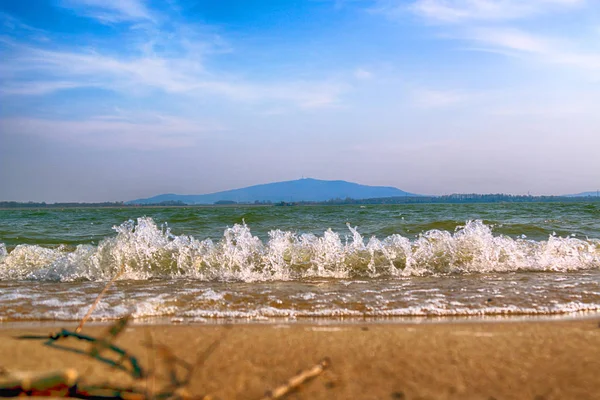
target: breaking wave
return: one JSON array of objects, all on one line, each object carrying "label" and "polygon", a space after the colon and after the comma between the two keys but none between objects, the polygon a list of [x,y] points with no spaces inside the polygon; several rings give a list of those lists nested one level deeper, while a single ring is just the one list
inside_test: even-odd
[{"label": "breaking wave", "polygon": [[0,242],[0,280],[42,280],[49,281],[104,280],[111,279],[123,265],[124,272],[119,279],[136,280],[178,277],[208,281],[246,281],[294,280],[305,278],[400,277],[432,275],[528,271],[544,272],[549,271],[565,272],[600,268],[600,240],[550,236],[544,242],[493,234],[491,227],[478,220],[468,222],[454,232],[439,230],[430,230],[412,239],[396,234],[380,239],[375,237],[365,240],[354,226],[348,225],[349,232],[343,236],[329,229],[320,236],[272,229],[266,242],[253,235],[246,223],[227,228],[219,241],[199,240],[191,236],[173,234],[167,225],[158,226],[151,218],[145,217],[115,226],[116,236],[103,239],[98,245],[80,245],[75,248],[63,246],[48,248],[35,245],[19,245],[10,251]]}]

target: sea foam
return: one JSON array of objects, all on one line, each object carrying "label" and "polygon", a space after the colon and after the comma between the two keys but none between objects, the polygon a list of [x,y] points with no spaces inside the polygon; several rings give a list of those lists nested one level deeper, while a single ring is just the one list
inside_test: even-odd
[{"label": "sea foam", "polygon": [[228,227],[219,241],[201,240],[185,235],[175,236],[166,224],[159,227],[151,218],[143,217],[115,226],[116,236],[104,238],[98,245],[79,245],[74,249],[61,246],[53,248],[21,244],[10,251],[0,242],[0,280],[22,280],[63,281],[86,280],[99,281],[111,279],[123,266],[122,280],[146,280],[154,278],[184,278],[208,281],[256,281],[291,280],[317,277],[341,279],[363,277],[372,278],[456,274],[493,273],[524,271],[549,271],[564,272],[600,268],[600,243],[598,239],[550,236],[547,240],[537,241],[494,234],[491,227],[478,220],[467,222],[453,232],[441,230],[430,230],[410,238],[395,234],[382,238],[371,237],[367,241],[354,226],[348,225],[348,233],[343,235],[330,229],[318,235],[278,230],[271,230],[265,243],[252,234],[249,226],[244,223]]}]

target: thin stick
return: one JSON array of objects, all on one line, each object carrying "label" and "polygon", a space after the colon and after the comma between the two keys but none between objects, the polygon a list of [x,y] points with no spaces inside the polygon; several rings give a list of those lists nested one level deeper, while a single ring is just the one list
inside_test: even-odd
[{"label": "thin stick", "polygon": [[226,336],[226,332],[225,332],[214,341],[201,353],[197,357],[196,361],[188,371],[188,375],[185,381],[186,386],[190,382],[195,369],[203,365],[204,363],[210,356],[219,346]]},{"label": "thin stick", "polygon": [[158,353],[164,364],[167,371],[170,382],[169,387],[174,388],[178,388],[186,385],[188,383],[184,381],[186,380],[181,380],[178,375],[178,366],[184,369],[189,372],[194,367],[190,363],[176,356],[171,349],[167,346],[163,344],[154,344],[154,348]]},{"label": "thin stick", "polygon": [[156,354],[155,353],[153,336],[151,332],[147,329],[145,330],[147,346],[148,354],[149,372],[146,378],[146,398],[150,399],[154,397],[156,387],[155,368],[156,363],[155,358]]},{"label": "thin stick", "polygon": [[79,333],[83,327],[83,326],[89,318],[99,302],[116,279],[123,273],[124,269],[124,264],[121,264],[121,268],[113,278],[108,282],[104,288],[97,297],[91,306],[87,313],[81,321],[77,328],[75,330],[76,333]]},{"label": "thin stick", "polygon": [[330,363],[329,359],[325,358],[308,370],[303,371],[289,379],[286,383],[266,393],[262,400],[269,400],[282,398],[292,391],[296,389],[307,381],[321,374],[325,369],[329,367]]},{"label": "thin stick", "polygon": [[[139,379],[145,377],[146,372],[140,365],[137,359],[125,350],[115,345],[106,338],[96,338],[88,335],[72,332],[64,329],[59,332],[46,336],[32,336],[28,335],[19,337],[16,339],[47,339],[45,345],[67,351],[88,356],[102,362],[110,365],[115,368],[121,369],[129,373],[135,379]],[[88,351],[82,350],[57,344],[56,342],[62,339],[69,337],[92,343],[92,348]],[[117,321],[114,326],[109,329],[109,339],[120,332],[126,326],[129,316],[125,316]],[[120,356],[118,360],[106,357],[100,354],[104,350],[108,350],[114,355]],[[123,365],[126,360],[129,366]]]},{"label": "thin stick", "polygon": [[28,392],[32,392],[33,395],[38,394],[42,394],[46,391],[50,391],[54,389],[70,387],[76,383],[78,376],[77,372],[73,369],[68,369],[35,375],[29,375],[19,378],[15,378],[4,381],[0,381],[0,397],[13,397],[12,394],[19,394]]}]

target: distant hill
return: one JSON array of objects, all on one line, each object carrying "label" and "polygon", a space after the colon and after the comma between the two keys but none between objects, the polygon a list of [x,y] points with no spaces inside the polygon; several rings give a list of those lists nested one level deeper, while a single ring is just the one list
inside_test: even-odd
[{"label": "distant hill", "polygon": [[597,197],[599,196],[599,192],[597,191],[590,191],[588,192],[581,192],[583,193],[565,195],[565,197]]},{"label": "distant hill", "polygon": [[217,202],[235,202],[239,203],[272,202],[325,201],[338,198],[343,199],[348,198],[359,199],[405,196],[419,196],[393,187],[370,186],[339,180],[331,181],[306,178],[304,179],[264,184],[209,194],[195,195],[164,194],[144,199],[139,199],[126,202],[126,204],[154,204],[168,202],[182,202],[186,204],[213,204]]}]

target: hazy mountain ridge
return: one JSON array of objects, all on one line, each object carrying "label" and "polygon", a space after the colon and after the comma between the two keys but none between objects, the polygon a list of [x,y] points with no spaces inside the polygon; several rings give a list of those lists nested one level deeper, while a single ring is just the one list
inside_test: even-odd
[{"label": "hazy mountain ridge", "polygon": [[213,204],[218,201],[234,201],[239,203],[268,202],[325,201],[338,198],[343,199],[347,198],[360,199],[402,196],[420,196],[406,192],[394,187],[376,186],[370,186],[339,180],[330,181],[306,178],[303,179],[263,184],[237,189],[207,194],[195,195],[162,194],[148,198],[129,201],[125,204],[155,204],[168,201],[180,201],[187,204]]},{"label": "hazy mountain ridge", "polygon": [[566,197],[598,197],[599,195],[599,191],[589,191],[587,192],[583,192],[575,194],[570,194],[564,196]]}]

